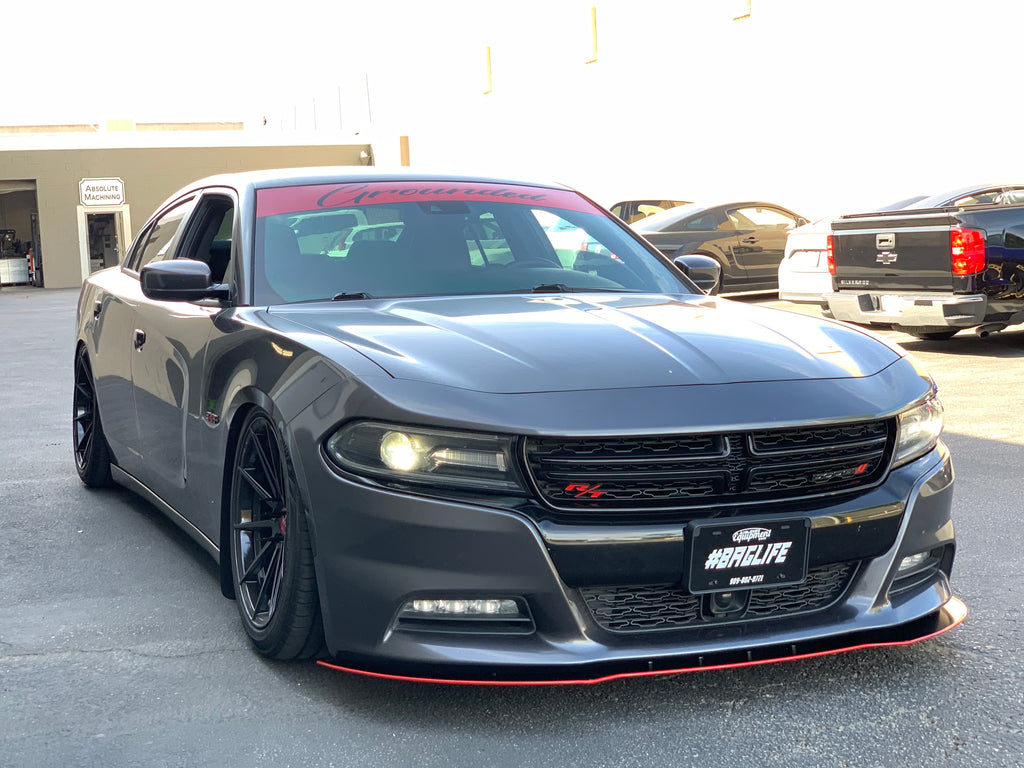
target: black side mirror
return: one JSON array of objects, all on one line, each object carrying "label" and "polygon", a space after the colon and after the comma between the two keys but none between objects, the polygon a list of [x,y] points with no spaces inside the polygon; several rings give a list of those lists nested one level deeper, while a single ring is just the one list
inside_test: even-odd
[{"label": "black side mirror", "polygon": [[140,274],[141,290],[145,296],[154,300],[191,302],[209,298],[227,298],[229,288],[225,285],[213,283],[209,266],[203,262],[187,259],[155,262],[143,267]]},{"label": "black side mirror", "polygon": [[674,258],[673,262],[680,271],[689,278],[706,294],[715,295],[719,292],[721,281],[721,265],[713,258],[698,254],[687,254]]}]

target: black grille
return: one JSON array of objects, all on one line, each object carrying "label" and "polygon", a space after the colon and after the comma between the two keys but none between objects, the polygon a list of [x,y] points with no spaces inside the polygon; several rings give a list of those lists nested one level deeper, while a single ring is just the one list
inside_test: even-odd
[{"label": "black grille", "polygon": [[718,617],[705,615],[702,609],[703,598],[673,586],[588,587],[580,590],[595,621],[605,629],[617,632],[637,632],[691,628],[719,623],[783,617],[823,610],[841,598],[855,571],[855,563],[840,563],[811,569],[803,584],[762,588],[751,590],[748,604],[743,614]]},{"label": "black grille", "polygon": [[896,428],[892,419],[849,424],[734,433],[622,438],[589,438],[583,439],[529,438],[524,446],[528,470],[542,498],[558,510],[586,512],[675,509],[708,504],[709,498],[722,505],[786,498],[791,500],[875,484],[885,473]]}]

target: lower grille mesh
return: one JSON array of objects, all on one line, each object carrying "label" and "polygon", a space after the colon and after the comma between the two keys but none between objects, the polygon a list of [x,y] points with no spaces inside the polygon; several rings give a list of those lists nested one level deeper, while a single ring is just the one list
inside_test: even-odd
[{"label": "lower grille mesh", "polygon": [[637,632],[689,628],[734,621],[791,616],[825,609],[839,599],[845,591],[855,571],[855,563],[841,563],[810,569],[803,584],[763,588],[751,590],[749,602],[743,613],[726,617],[705,617],[702,612],[702,597],[669,585],[617,587],[588,587],[580,590],[595,621],[605,629],[617,632]]}]

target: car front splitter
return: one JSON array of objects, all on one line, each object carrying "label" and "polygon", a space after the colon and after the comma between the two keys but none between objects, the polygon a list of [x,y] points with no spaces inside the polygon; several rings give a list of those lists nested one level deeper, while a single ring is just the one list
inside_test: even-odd
[{"label": "car front splitter", "polygon": [[937,610],[916,620],[896,626],[864,630],[832,637],[744,649],[700,654],[597,662],[583,667],[516,667],[491,665],[469,666],[445,664],[433,665],[387,664],[366,660],[353,664],[319,660],[318,664],[328,669],[377,678],[412,682],[459,685],[528,686],[551,685],[588,685],[622,679],[728,669],[812,658],[865,649],[911,645],[940,635],[963,623],[968,613],[967,605],[956,597],[952,597]]}]

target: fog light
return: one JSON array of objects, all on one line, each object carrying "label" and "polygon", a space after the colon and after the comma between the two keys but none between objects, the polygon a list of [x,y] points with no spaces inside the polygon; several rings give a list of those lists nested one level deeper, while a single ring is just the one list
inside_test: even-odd
[{"label": "fog light", "polygon": [[926,561],[930,557],[930,552],[924,552],[903,558],[898,567],[898,572],[903,572],[917,567]]},{"label": "fog light", "polygon": [[407,602],[402,611],[425,616],[519,616],[520,612],[517,602],[511,599],[418,599]]}]

